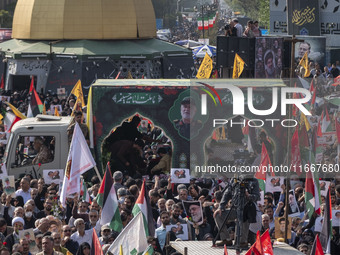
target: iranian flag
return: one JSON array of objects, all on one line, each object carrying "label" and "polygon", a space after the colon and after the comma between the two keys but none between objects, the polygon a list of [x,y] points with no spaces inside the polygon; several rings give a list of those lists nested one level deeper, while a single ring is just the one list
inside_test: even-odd
[{"label": "iranian flag", "polygon": [[203,23],[204,27],[204,30],[208,30],[209,28],[209,17],[204,17],[204,25]]},{"label": "iranian flag", "polygon": [[202,18],[198,18],[197,22],[198,24],[198,30],[203,30],[203,23]]},{"label": "iranian flag", "polygon": [[309,218],[311,218],[314,212],[315,211],[319,216],[320,214],[320,196],[319,181],[317,177],[316,179],[316,174],[315,172],[307,171],[306,173],[305,194],[305,199],[306,207]]},{"label": "iranian flag", "polygon": [[213,20],[213,16],[211,15],[210,14],[209,21],[209,28],[212,28],[214,24]]},{"label": "iranian flag", "polygon": [[122,224],[119,210],[117,197],[113,183],[113,180],[110,169],[111,168],[107,167],[105,174],[98,192],[96,199],[97,203],[102,207],[102,211],[101,215],[100,224],[103,225],[109,224],[110,228],[118,232],[122,231],[123,226]]},{"label": "iranian flag", "polygon": [[132,211],[133,215],[135,216],[140,212],[142,212],[143,216],[144,224],[145,228],[145,232],[147,236],[154,236],[154,232],[155,232],[153,219],[151,207],[145,183],[145,179],[144,179],[141,190]]},{"label": "iranian flag", "polygon": [[325,117],[323,112],[321,118],[322,121],[321,126],[322,133],[328,132],[332,131],[331,128],[330,122],[331,123],[327,108],[325,110],[325,115],[326,115]]}]

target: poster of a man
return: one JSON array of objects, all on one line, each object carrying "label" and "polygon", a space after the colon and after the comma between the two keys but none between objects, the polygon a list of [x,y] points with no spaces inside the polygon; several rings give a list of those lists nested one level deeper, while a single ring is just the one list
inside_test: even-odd
[{"label": "poster of a man", "polygon": [[332,217],[332,226],[335,227],[340,227],[340,210],[333,210],[332,213],[333,214]]},{"label": "poster of a man", "polygon": [[[285,217],[280,217],[282,218],[275,218],[275,239],[284,238],[285,236],[285,230],[286,222]],[[287,239],[291,239],[291,217],[289,217],[288,220],[288,229],[287,227],[288,232],[287,235]]]},{"label": "poster of a man", "polygon": [[198,120],[195,120],[195,116],[197,111],[197,107],[195,101],[193,97],[187,96],[182,99],[180,108],[181,118],[182,119],[174,119],[173,123],[175,127],[178,131],[180,135],[187,139],[191,139],[189,138],[194,134],[191,134],[190,130],[198,132],[198,131],[202,126],[202,122]]},{"label": "poster of a man", "polygon": [[283,184],[284,178],[285,177],[275,176],[267,176],[266,187],[266,192],[270,192],[272,193],[277,192],[281,192],[282,190],[281,185]]},{"label": "poster of a man", "polygon": [[294,190],[290,190],[289,193],[288,201],[289,205],[289,215],[292,217],[296,216],[294,215],[297,214],[297,216],[300,212],[296,199],[294,194]]},{"label": "poster of a man", "polygon": [[184,207],[187,215],[188,216],[190,221],[199,225],[203,223],[203,213],[201,203],[201,201],[182,201]]},{"label": "poster of a man", "polygon": [[4,191],[7,195],[14,194],[15,190],[15,185],[14,176],[3,176],[2,180],[3,186]]}]

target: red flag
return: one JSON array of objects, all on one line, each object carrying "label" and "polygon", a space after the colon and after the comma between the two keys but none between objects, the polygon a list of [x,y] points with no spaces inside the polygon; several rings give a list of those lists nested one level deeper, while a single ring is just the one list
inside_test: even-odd
[{"label": "red flag", "polygon": [[315,104],[316,96],[316,86],[313,91],[313,95],[311,103],[311,105],[314,105]]},{"label": "red flag", "polygon": [[34,77],[32,77],[30,86],[29,93],[31,93],[34,89]]},{"label": "red flag", "polygon": [[314,91],[313,80],[314,79],[312,79],[309,90],[310,92]]},{"label": "red flag", "polygon": [[291,144],[291,164],[293,167],[293,171],[297,173],[300,176],[302,172],[301,169],[301,157],[299,143],[299,138],[298,127],[296,127],[295,131],[292,137]]},{"label": "red flag", "polygon": [[0,88],[4,90],[5,88],[4,81],[4,77],[2,74],[1,81]]},{"label": "red flag", "polygon": [[338,118],[335,118],[336,131],[338,142],[339,145],[340,143],[340,122]]},{"label": "red flag", "polygon": [[334,86],[340,85],[340,75],[335,78],[334,79],[334,83],[331,85]]},{"label": "red flag", "polygon": [[225,246],[224,244],[224,255],[228,255],[227,248],[226,244]]},{"label": "red flag", "polygon": [[[317,132],[317,136],[320,137],[322,137],[322,132],[321,127],[320,120],[318,120]],[[338,138],[339,140],[339,137]]]},{"label": "red flag", "polygon": [[254,248],[257,250],[258,254],[263,255],[263,249],[260,236],[260,231],[257,232],[256,240]]},{"label": "red flag", "polygon": [[211,78],[217,79],[215,78],[218,78],[218,71],[216,70],[212,73]]},{"label": "red flag", "polygon": [[264,143],[262,143],[261,160],[259,167],[259,171],[255,173],[255,178],[259,179],[266,180],[266,172],[270,172],[268,171],[263,170],[266,169],[268,170],[268,165],[271,166],[272,166],[267,150]]},{"label": "red flag", "polygon": [[269,233],[269,229],[267,229],[261,236],[260,240],[262,244],[262,246],[263,254],[268,255],[274,255],[273,250]]},{"label": "red flag", "polygon": [[323,249],[319,239],[319,235],[316,235],[316,237],[313,244],[310,254],[311,255],[324,255]]},{"label": "red flag", "polygon": [[92,244],[91,253],[89,254],[94,255],[103,255],[103,253],[101,245],[95,230],[95,228],[93,228],[92,239]]}]

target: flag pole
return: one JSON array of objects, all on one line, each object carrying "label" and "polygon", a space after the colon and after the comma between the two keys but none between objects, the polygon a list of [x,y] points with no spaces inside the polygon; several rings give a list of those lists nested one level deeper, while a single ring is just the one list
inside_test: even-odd
[{"label": "flag pole", "polygon": [[[291,55],[290,72],[290,76],[289,87],[293,87],[293,79],[295,76],[295,44],[298,42],[302,42],[305,40],[301,40],[297,39],[293,33],[292,38],[293,39],[289,39],[291,42]],[[290,182],[290,170],[287,174],[286,180],[285,201],[285,215],[284,213],[285,221],[285,230],[284,239],[287,244],[288,244],[288,230],[289,232],[288,225],[288,204],[289,190],[288,186]],[[291,162],[291,136],[292,138],[291,131],[291,127],[288,127],[287,138],[287,166],[290,166]],[[291,119],[292,115],[292,106],[288,104],[288,119]],[[292,98],[290,94],[288,94],[288,98]]]},{"label": "flag pole", "polygon": [[102,178],[100,174],[99,175],[99,171],[96,165],[95,164],[94,168],[97,175],[100,181],[101,182],[102,182]]}]

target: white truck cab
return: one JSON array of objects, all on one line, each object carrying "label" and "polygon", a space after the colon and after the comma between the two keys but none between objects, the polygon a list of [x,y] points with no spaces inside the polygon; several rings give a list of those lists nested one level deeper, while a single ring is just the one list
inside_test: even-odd
[{"label": "white truck cab", "polygon": [[13,175],[18,178],[25,174],[31,174],[36,178],[43,177],[43,170],[56,170],[65,169],[69,148],[69,144],[67,132],[68,127],[72,123],[73,117],[63,117],[43,115],[38,115],[34,118],[30,118],[24,119],[15,123],[11,131],[11,134],[7,144],[3,160],[2,162],[6,165],[8,175]]}]

